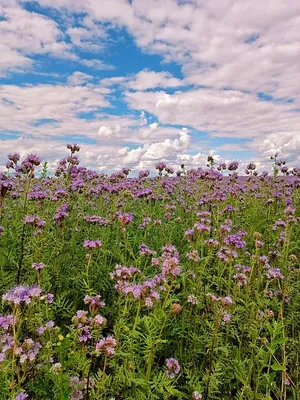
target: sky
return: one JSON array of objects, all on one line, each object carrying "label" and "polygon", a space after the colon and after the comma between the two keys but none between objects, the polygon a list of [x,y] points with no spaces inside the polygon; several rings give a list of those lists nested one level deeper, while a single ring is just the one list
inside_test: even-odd
[{"label": "sky", "polygon": [[184,164],[191,169],[205,166],[208,155],[213,155],[216,161],[239,160],[242,166],[251,161],[255,161],[259,169],[270,169],[270,156],[277,152],[291,167],[300,166],[300,39],[300,0],[68,0],[40,0],[36,1],[0,0],[0,166],[5,164],[7,152],[18,151],[23,156],[29,153],[36,153],[52,164],[67,154],[65,143],[79,143],[81,147],[80,157],[82,164],[90,168],[108,173],[129,166],[133,171],[148,168],[153,169],[156,162],[163,161],[174,167]]}]

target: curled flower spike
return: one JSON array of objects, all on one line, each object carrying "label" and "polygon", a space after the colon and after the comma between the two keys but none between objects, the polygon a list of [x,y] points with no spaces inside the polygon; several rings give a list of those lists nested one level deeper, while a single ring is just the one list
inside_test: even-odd
[{"label": "curled flower spike", "polygon": [[230,322],[232,318],[232,315],[230,313],[224,312],[223,315],[222,320],[224,324]]},{"label": "curled flower spike", "polygon": [[35,270],[39,271],[45,268],[46,266],[45,264],[41,263],[33,263],[32,266]]},{"label": "curled flower spike", "polygon": [[98,248],[102,246],[102,242],[99,240],[85,240],[84,243],[84,248],[88,250],[92,250]]},{"label": "curled flower spike", "polygon": [[181,367],[180,369],[180,365],[178,361],[179,360],[177,360],[173,358],[170,358],[166,360],[166,366],[167,368],[166,373],[167,377],[172,378],[176,377],[174,376],[178,374],[179,374]]},{"label": "curled flower spike", "polygon": [[202,393],[201,395],[198,391],[194,391],[192,394],[192,400],[201,400],[202,398]]},{"label": "curled flower spike", "polygon": [[111,336],[107,336],[106,338],[102,338],[96,345],[96,352],[98,352],[102,353],[107,356],[111,356],[114,354],[117,343],[115,339]]},{"label": "curled flower spike", "polygon": [[77,144],[72,144],[68,143],[66,147],[67,147],[67,149],[71,150],[71,152],[72,154],[76,152],[79,152],[80,150],[80,146]]},{"label": "curled flower spike", "polygon": [[125,213],[121,213],[123,212],[118,211],[116,214],[122,226],[128,225],[133,219],[133,215],[131,214]]},{"label": "curled flower spike", "polygon": [[11,289],[5,294],[2,297],[3,300],[8,302],[9,303],[16,305],[23,304],[21,303],[29,304],[31,303],[33,299],[39,299],[41,294],[41,289],[36,286],[30,287],[19,285]]},{"label": "curled flower spike", "polygon": [[196,296],[190,295],[189,295],[187,300],[188,302],[189,303],[193,305],[197,305],[198,304],[198,300]]},{"label": "curled flower spike", "polygon": [[15,400],[24,400],[28,399],[29,395],[24,392],[21,392],[21,393],[17,395],[14,399]]},{"label": "curled flower spike", "polygon": [[92,296],[86,295],[84,299],[85,304],[88,304],[91,310],[94,311],[102,308],[105,306],[105,302],[101,300],[100,301],[101,297],[100,295]]}]

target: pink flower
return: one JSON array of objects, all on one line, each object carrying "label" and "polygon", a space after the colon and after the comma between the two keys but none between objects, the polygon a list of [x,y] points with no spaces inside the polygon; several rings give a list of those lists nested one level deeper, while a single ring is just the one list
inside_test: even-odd
[{"label": "pink flower", "polygon": [[174,376],[178,374],[179,374],[181,368],[180,367],[178,360],[177,360],[173,358],[170,358],[166,360],[166,365],[167,369],[166,373],[167,377],[172,378],[176,377]]},{"label": "pink flower", "polygon": [[107,356],[111,356],[114,354],[117,343],[115,339],[111,336],[107,336],[106,338],[102,338],[96,345],[96,351],[98,352],[105,353],[103,354]]}]

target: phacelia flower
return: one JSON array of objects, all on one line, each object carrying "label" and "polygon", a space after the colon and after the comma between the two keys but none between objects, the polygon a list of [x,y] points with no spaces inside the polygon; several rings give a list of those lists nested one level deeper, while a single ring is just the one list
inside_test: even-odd
[{"label": "phacelia flower", "polygon": [[41,263],[33,263],[32,266],[35,270],[39,271],[45,268],[46,266],[45,264]]},{"label": "phacelia flower", "polygon": [[94,311],[104,307],[105,306],[105,302],[101,300],[100,301],[101,297],[100,295],[92,296],[86,295],[84,299],[85,304],[88,304],[91,310]]},{"label": "phacelia flower", "polygon": [[122,226],[128,225],[133,219],[133,215],[131,214],[125,213],[121,213],[123,212],[118,211],[116,214]]},{"label": "phacelia flower", "polygon": [[270,279],[280,279],[280,280],[284,278],[284,277],[281,272],[279,268],[269,268],[266,273],[267,278]]},{"label": "phacelia flower", "polygon": [[98,248],[102,246],[102,242],[99,240],[85,240],[83,245],[85,249],[90,250],[92,250]]},{"label": "phacelia flower", "polygon": [[16,396],[14,400],[24,400],[28,399],[28,394],[24,393],[26,392],[22,392]]},{"label": "phacelia flower", "polygon": [[114,354],[117,343],[115,339],[111,336],[107,336],[106,338],[102,338],[96,345],[96,352],[98,352],[102,353],[107,356],[111,356]]},{"label": "phacelia flower", "polygon": [[195,305],[199,304],[198,303],[198,300],[196,296],[192,295],[189,295],[187,300],[188,302],[189,303]]},{"label": "phacelia flower", "polygon": [[232,315],[230,313],[224,312],[223,315],[222,320],[224,324],[231,321]]},{"label": "phacelia flower", "polygon": [[166,360],[166,365],[167,369],[166,372],[167,377],[172,378],[176,377],[174,376],[178,374],[179,374],[180,370],[180,366],[178,360],[177,360],[173,358],[170,358]]},{"label": "phacelia flower", "polygon": [[200,259],[199,255],[197,250],[192,250],[192,251],[186,254],[186,257],[190,260],[195,261],[193,262],[198,262]]},{"label": "phacelia flower", "polygon": [[30,287],[19,285],[20,286],[16,286],[8,291],[7,293],[3,295],[2,299],[12,304],[17,305],[22,304],[20,303],[30,304],[33,299],[36,298],[40,298],[41,293],[41,289],[36,286]]},{"label": "phacelia flower", "polygon": [[192,400],[201,400],[202,398],[202,393],[201,395],[198,391],[194,391],[192,394]]}]

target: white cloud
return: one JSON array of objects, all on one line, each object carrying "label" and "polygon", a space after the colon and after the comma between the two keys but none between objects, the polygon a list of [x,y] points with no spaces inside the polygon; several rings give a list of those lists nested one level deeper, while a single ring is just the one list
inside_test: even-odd
[{"label": "white cloud", "polygon": [[70,47],[67,43],[63,41],[63,35],[56,23],[51,19],[36,13],[27,11],[18,6],[14,3],[12,4],[5,2],[2,9],[2,16],[4,19],[0,21],[1,60],[0,67],[5,70],[9,68],[29,67],[31,64],[30,56],[36,54],[50,54],[58,57],[67,58],[76,58],[70,51]]},{"label": "white cloud", "polygon": [[127,85],[130,89],[137,90],[142,90],[153,89],[163,87],[163,88],[174,87],[178,87],[183,85],[183,82],[178,79],[173,77],[170,73],[165,71],[161,72],[158,72],[146,70],[142,70],[136,74],[132,80],[127,83]]},{"label": "white cloud", "polygon": [[69,76],[67,81],[70,86],[75,86],[80,85],[89,81],[93,79],[93,77],[92,76],[85,73],[79,71],[75,71],[71,76]]},{"label": "white cloud", "polygon": [[119,137],[121,132],[121,125],[119,124],[115,124],[114,126],[102,125],[99,129],[98,133],[99,137],[109,138],[110,137]]},{"label": "white cloud", "polygon": [[[136,0],[101,0],[101,7],[98,0],[38,0],[39,5],[56,8],[66,16],[61,24],[48,17],[24,10],[15,0],[0,0],[4,20],[0,20],[0,74],[4,76],[15,71],[34,70],[34,55],[50,55],[59,58],[68,58],[84,67],[108,71],[114,67],[103,62],[106,48],[117,38],[108,36],[113,29],[118,33],[125,27],[143,52],[162,56],[164,63],[160,72],[146,69],[123,76],[116,76],[96,81],[91,75],[77,71],[68,78],[67,84],[26,86],[3,85],[0,98],[0,129],[31,136],[34,141],[39,134],[44,137],[68,135],[92,137],[111,150],[97,155],[95,163],[100,167],[119,166],[122,161],[137,165],[147,165],[155,159],[164,158],[173,162],[183,159],[192,165],[202,162],[206,152],[201,148],[194,149],[195,133],[179,135],[178,127],[186,126],[193,130],[208,132],[213,141],[215,137],[247,139],[245,147],[257,154],[261,151],[267,158],[273,151],[279,151],[293,162],[299,159],[299,133],[294,131],[300,122],[299,44],[300,6],[299,0],[246,0],[239,2],[232,0],[195,0],[181,3],[175,0]],[[111,107],[119,92],[134,112],[126,117],[110,116],[101,109]],[[170,72],[168,62],[176,62],[184,77],[180,80]],[[257,98],[259,91],[271,95],[276,100],[264,101]],[[227,145],[218,147],[220,151],[240,151],[241,147]],[[85,50],[93,53],[90,60],[86,54],[82,60],[75,52]],[[95,159],[94,149],[88,146],[86,159]],[[40,120],[52,118],[56,120],[39,125]],[[82,117],[86,113],[95,113],[94,119]],[[158,122],[148,119],[146,113],[153,114]],[[142,115],[136,118],[136,110]]]},{"label": "white cloud", "polygon": [[116,68],[112,65],[107,64],[100,60],[96,59],[83,59],[79,61],[81,64],[87,67],[92,68],[98,70],[113,70]]}]

